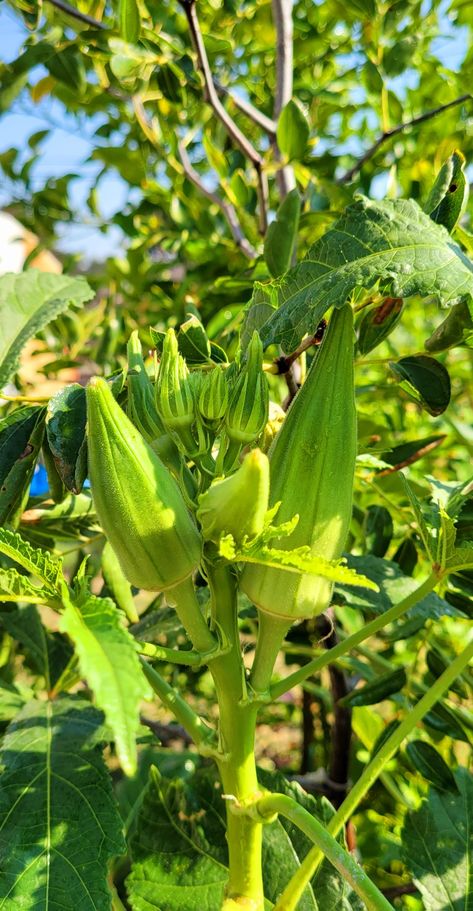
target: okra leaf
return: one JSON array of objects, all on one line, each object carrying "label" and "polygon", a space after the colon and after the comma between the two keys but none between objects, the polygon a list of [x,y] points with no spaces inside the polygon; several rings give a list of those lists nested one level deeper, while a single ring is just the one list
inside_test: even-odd
[{"label": "okra leaf", "polygon": [[112,600],[108,598],[100,598],[88,593],[82,593],[74,600],[65,597],[66,605],[61,620],[61,628],[73,641],[79,661],[81,672],[94,692],[97,704],[103,711],[114,736],[117,753],[122,767],[129,776],[136,771],[136,735],[139,725],[139,711],[141,700],[149,697],[149,688],[141,668],[134,640],[122,624],[121,616]]},{"label": "okra leaf", "polygon": [[0,679],[0,724],[11,721],[18,713],[28,699],[32,697],[32,692],[27,687],[23,687],[16,684],[10,684]]},{"label": "okra leaf", "polygon": [[469,189],[464,171],[465,159],[461,151],[455,150],[441,167],[426,203],[424,209],[433,221],[445,226],[451,233],[463,212],[468,200]]},{"label": "okra leaf", "polygon": [[445,791],[457,791],[457,785],[453,773],[445,761],[435,748],[427,742],[419,740],[414,740],[407,744],[406,749],[406,753],[413,767],[417,771],[438,790]]},{"label": "okra leaf", "polygon": [[208,363],[211,359],[211,349],[210,342],[203,326],[199,319],[191,314],[185,322],[181,324],[177,337],[179,350],[189,366],[191,366]]},{"label": "okra leaf", "polygon": [[306,333],[312,334],[329,306],[342,307],[356,288],[370,289],[377,284],[382,294],[405,299],[414,295],[434,297],[442,307],[450,307],[473,294],[473,265],[443,226],[435,224],[413,200],[393,200],[375,201],[359,196],[331,229],[310,248],[305,259],[273,284],[280,309],[270,316],[260,331],[265,348],[272,343],[280,343],[285,351],[294,351]]},{"label": "okra leaf", "polygon": [[39,410],[23,450],[17,454],[7,473],[2,479],[0,491],[0,526],[7,524],[16,527],[19,523],[20,518],[28,499],[30,485],[44,438],[44,410]]},{"label": "okra leaf", "polygon": [[51,601],[51,594],[50,590],[44,587],[38,587],[31,582],[28,576],[21,574],[15,569],[8,569],[0,568],[0,600],[7,602],[27,601],[32,604],[47,603]]},{"label": "okra leaf", "polygon": [[86,421],[86,404],[85,389],[78,384],[71,384],[62,389],[50,399],[47,409],[46,426],[47,440],[59,475],[67,489],[76,494],[80,493],[87,474],[87,453],[85,437]]},{"label": "okra leaf", "polygon": [[312,556],[310,547],[304,546],[291,550],[276,549],[260,542],[257,538],[254,543],[237,545],[231,535],[224,535],[220,540],[219,549],[220,555],[233,562],[244,562],[260,564],[286,570],[290,572],[304,572],[319,575],[332,581],[370,589],[376,592],[377,586],[374,581],[346,566],[344,562],[340,560],[329,561],[321,557]]},{"label": "okra leaf", "polygon": [[416,355],[402,358],[396,362],[390,362],[389,367],[396,377],[400,386],[409,397],[421,405],[430,415],[437,416],[443,413],[449,405],[451,393],[451,387],[450,378],[447,370],[440,362],[426,355]]},{"label": "okra leaf", "polygon": [[396,298],[388,297],[378,306],[369,310],[363,315],[358,328],[358,348],[361,355],[364,355],[370,352],[389,336],[401,318],[403,307],[403,302],[402,298]]},{"label": "okra leaf", "polygon": [[31,598],[27,598],[30,603],[2,612],[0,616],[1,624],[11,637],[21,644],[24,651],[27,666],[33,669],[35,673],[44,677],[46,690],[50,691],[64,671],[72,656],[72,649],[67,639],[59,634],[50,632],[44,627],[39,613]]},{"label": "okra leaf", "polygon": [[282,110],[278,120],[277,129],[277,139],[279,148],[283,155],[289,160],[300,160],[304,157],[310,133],[310,127],[307,119],[299,104],[295,100],[291,99]]},{"label": "okra leaf", "polygon": [[406,672],[402,667],[395,670],[381,675],[369,682],[359,689],[354,690],[338,701],[339,705],[347,707],[373,705],[397,693],[405,686],[407,679]]},{"label": "okra leaf", "polygon": [[4,481],[14,464],[24,452],[31,434],[38,420],[39,415],[45,410],[39,406],[25,406],[16,409],[0,421],[0,486]]},{"label": "okra leaf", "polygon": [[[221,906],[228,875],[228,858],[225,834],[225,807],[220,783],[211,769],[200,769],[189,779],[168,780],[152,769],[131,848],[133,861],[131,873],[127,880],[129,902],[133,911],[182,911],[218,910]],[[301,831],[284,820],[279,820],[263,828],[263,874],[266,911],[270,909],[291,876],[295,873],[311,845]],[[361,911],[361,904],[346,882],[325,860],[298,903],[299,911]],[[315,799],[307,794],[297,785],[288,783],[282,775],[259,770],[259,779],[264,788],[289,794],[323,822],[328,822],[334,812],[328,801]]]},{"label": "okra leaf", "polygon": [[424,343],[424,348],[430,353],[435,353],[443,351],[453,347],[464,345],[468,347],[473,347],[473,317],[468,302],[464,301],[452,307],[447,316]]},{"label": "okra leaf", "polygon": [[62,560],[48,552],[32,546],[17,533],[5,528],[0,528],[0,552],[19,564],[26,570],[39,578],[52,595],[59,595],[63,578],[62,569]]},{"label": "okra leaf", "polygon": [[[378,585],[378,591],[358,589],[352,587],[341,582],[336,583],[335,591],[341,601],[352,607],[378,614],[384,612],[413,592],[419,585],[419,581],[403,574],[396,563],[370,555],[360,556],[347,555],[347,563],[349,568],[354,569],[362,573]],[[415,618],[438,619],[443,616],[464,616],[461,612],[435,593],[431,592],[406,613],[406,618]]]},{"label": "okra leaf", "polygon": [[53,907],[66,911],[111,911],[112,905],[107,880],[109,858],[124,852],[121,822],[112,793],[111,783],[102,755],[100,743],[103,738],[102,715],[82,698],[62,697],[52,702],[31,700],[16,716],[6,733],[0,755],[3,770],[0,781],[0,905],[4,911],[15,911],[19,908],[33,908],[37,911],[50,911]]},{"label": "okra leaf", "polygon": [[8,273],[0,277],[0,387],[6,383],[18,367],[20,352],[27,341],[55,317],[72,305],[81,306],[93,297],[94,293],[84,278],[45,273],[35,270],[30,270],[18,274]]},{"label": "okra leaf", "polygon": [[296,241],[301,207],[301,199],[297,189],[293,189],[288,194],[279,207],[274,221],[269,225],[264,244],[264,258],[271,276],[275,278],[286,272],[290,267]]},{"label": "okra leaf", "polygon": [[471,864],[471,820],[473,816],[473,776],[465,769],[461,768],[454,774],[458,791],[440,791],[433,787],[429,789],[428,796],[417,810],[408,813],[402,834],[403,851],[406,865],[413,875],[421,894],[425,911],[473,911],[473,888]]},{"label": "okra leaf", "polygon": [[140,35],[141,25],[141,19],[137,0],[119,0],[118,4],[119,10],[119,29],[121,37],[127,42],[134,44],[138,41]]}]

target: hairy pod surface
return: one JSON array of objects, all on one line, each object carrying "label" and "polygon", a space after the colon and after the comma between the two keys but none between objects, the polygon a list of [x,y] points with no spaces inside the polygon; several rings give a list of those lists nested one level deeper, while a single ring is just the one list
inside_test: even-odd
[{"label": "hairy pod surface", "polygon": [[[289,537],[278,540],[277,548],[290,549],[305,545],[310,546],[312,555],[331,560],[341,557],[351,520],[353,484],[356,453],[356,414],[354,394],[353,338],[353,312],[348,305],[334,312],[319,353],[309,371],[306,381],[293,402],[269,452],[270,470],[270,506],[282,502],[277,517],[278,523],[287,521],[297,514],[300,521]],[[329,605],[333,584],[320,576],[298,573],[255,564],[245,566],[239,585],[257,607],[267,613],[294,619],[315,616]]]},{"label": "hairy pod surface", "polygon": [[269,459],[257,448],[248,453],[237,471],[229,477],[213,481],[209,489],[199,497],[197,516],[201,524],[204,538],[218,542],[222,534],[231,534],[237,543],[241,543],[245,537],[252,539],[262,531],[269,500]]},{"label": "hairy pod surface", "polygon": [[201,538],[186,506],[178,485],[166,467],[136,429],[115,400],[106,382],[95,377],[87,388],[88,439],[89,471],[93,499],[99,520],[129,582],[140,588],[156,591],[168,590],[190,576],[199,564],[201,556]]}]

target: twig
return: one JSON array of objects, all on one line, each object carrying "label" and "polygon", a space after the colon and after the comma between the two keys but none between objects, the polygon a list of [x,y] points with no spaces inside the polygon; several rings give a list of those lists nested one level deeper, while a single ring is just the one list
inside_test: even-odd
[{"label": "twig", "polygon": [[262,112],[248,101],[221,84],[214,78],[214,84],[217,92],[221,95],[229,98],[238,110],[239,110],[260,127],[271,137],[276,136],[276,122]]},{"label": "twig", "polygon": [[435,117],[447,110],[453,107],[473,99],[473,95],[466,93],[452,101],[426,112],[423,114],[404,122],[389,130],[383,132],[379,138],[374,143],[355,164],[354,166],[338,179],[337,184],[343,184],[351,181],[356,174],[360,172],[366,162],[370,160],[380,147],[388,140],[410,127],[415,126]]},{"label": "twig", "polygon": [[[329,775],[329,798],[337,809],[346,795],[348,785],[351,738],[352,734],[351,710],[338,704],[338,701],[349,693],[345,673],[333,663],[328,665],[331,689],[334,704],[331,737],[331,749]],[[324,647],[329,650],[337,644],[338,640],[336,629],[333,620],[333,612],[327,616],[323,614],[318,618],[317,630],[324,636]]]},{"label": "twig", "polygon": [[107,26],[103,23],[71,6],[64,0],[48,0],[52,5],[62,12],[89,26],[103,30],[107,30]]},{"label": "twig", "polygon": [[[272,0],[272,10],[277,39],[276,44],[276,93],[274,105],[274,119],[276,123],[283,108],[291,100],[293,88],[293,27],[292,14],[293,0]],[[294,171],[292,165],[287,165],[278,170],[276,178],[281,199],[284,199],[288,192],[295,187]],[[281,155],[275,135],[271,142],[276,160],[281,161]]]},{"label": "twig", "polygon": [[167,747],[171,743],[177,740],[182,741],[185,745],[189,745],[193,743],[192,738],[182,725],[176,724],[166,724],[155,721],[144,716],[140,716],[140,723],[147,726],[158,739],[163,746]]},{"label": "twig", "polygon": [[258,256],[256,251],[244,235],[235,209],[233,205],[222,198],[219,194],[206,188],[198,173],[193,167],[184,144],[181,140],[178,144],[179,155],[186,177],[212,202],[220,208],[229,226],[232,235],[235,242],[242,252],[250,259],[254,259]]},{"label": "twig", "polygon": [[221,103],[214,82],[197,14],[195,0],[179,0],[187,19],[198,62],[198,67],[202,74],[204,81],[204,96],[225,128],[228,134],[252,164],[257,174],[260,222],[259,227],[262,235],[266,234],[267,224],[268,193],[267,178],[263,168],[263,159],[247,137],[243,133]]},{"label": "twig", "polygon": [[[216,192],[208,190],[190,161],[184,142],[180,141],[178,147],[180,159],[185,176],[212,202],[219,207],[228,223],[231,232],[236,244],[248,259],[254,259],[258,256],[256,251],[245,237],[242,230],[235,208]],[[152,144],[157,148],[157,143],[153,128],[147,117],[142,100],[136,94],[132,99],[135,115],[145,135]]]}]

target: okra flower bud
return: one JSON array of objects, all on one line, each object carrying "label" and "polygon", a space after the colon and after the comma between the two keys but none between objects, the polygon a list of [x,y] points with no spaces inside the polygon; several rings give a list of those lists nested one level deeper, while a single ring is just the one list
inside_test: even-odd
[{"label": "okra flower bud", "polygon": [[169,329],[165,336],[161,361],[156,386],[156,406],[165,426],[169,431],[177,434],[187,454],[192,455],[196,445],[191,429],[195,419],[195,400],[193,386],[185,360],[179,352],[177,339],[173,329]]},{"label": "okra flower bud", "polygon": [[201,524],[203,537],[218,543],[222,534],[231,534],[237,543],[241,543],[245,537],[252,539],[262,531],[269,500],[269,459],[257,448],[248,453],[237,471],[229,477],[215,480],[207,491],[199,497],[197,517]]},{"label": "okra flower bud", "polygon": [[201,539],[196,526],[188,512],[177,482],[118,405],[105,381],[95,377],[87,388],[88,446],[89,475],[94,503],[99,520],[129,582],[139,588],[156,591],[168,590],[189,577],[199,564],[201,557]]},{"label": "okra flower bud", "polygon": [[154,393],[153,386],[148,376],[142,354],[141,346],[137,329],[130,336],[127,347],[128,363],[128,374],[127,378],[128,398],[127,404],[128,416],[149,443],[164,435],[166,431],[163,423],[156,409],[154,401]]},{"label": "okra flower bud", "polygon": [[224,466],[227,471],[231,470],[237,459],[241,448],[256,440],[260,435],[267,421],[268,413],[269,393],[267,381],[263,371],[263,353],[262,344],[258,334],[255,329],[248,349],[247,359],[240,373],[236,379],[225,418],[225,429],[228,442],[228,446],[224,458]]},{"label": "okra flower bud", "polygon": [[[270,470],[270,506],[281,502],[276,521],[283,523],[298,514],[300,520],[291,535],[278,541],[277,548],[292,549],[304,545],[310,547],[312,555],[331,560],[340,558],[345,544],[352,514],[352,496],[356,451],[356,415],[354,393],[353,348],[353,312],[348,305],[334,311],[320,351],[310,369],[306,381],[297,395],[269,452]],[[333,584],[320,576],[292,572],[256,564],[247,564],[240,579],[240,587],[263,612],[291,619],[315,616],[329,606]]]},{"label": "okra flower bud", "polygon": [[202,378],[198,399],[198,408],[200,413],[204,420],[211,424],[220,422],[225,415],[228,404],[228,386],[224,371],[219,367],[215,367],[209,373],[205,374]]}]

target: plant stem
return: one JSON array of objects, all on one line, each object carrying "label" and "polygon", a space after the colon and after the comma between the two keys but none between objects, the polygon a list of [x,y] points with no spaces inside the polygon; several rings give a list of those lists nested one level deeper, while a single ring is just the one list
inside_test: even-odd
[{"label": "plant stem", "polygon": [[393,911],[392,905],[381,893],[362,868],[343,846],[339,844],[325,826],[294,799],[287,795],[277,794],[267,794],[261,798],[248,810],[264,817],[271,817],[275,814],[281,814],[302,831],[317,847],[349,883],[357,894],[365,903],[369,911]]},{"label": "plant stem", "polygon": [[138,640],[136,642],[140,654],[155,660],[194,667],[198,667],[202,665],[205,657],[202,653],[192,650],[185,650],[173,649]]},{"label": "plant stem", "polygon": [[[257,703],[248,701],[245,674],[239,638],[236,596],[236,580],[231,568],[221,563],[216,565],[208,564],[207,571],[212,600],[212,614],[230,648],[225,656],[219,657],[208,664],[214,680],[219,706],[219,752],[217,762],[225,795],[232,795],[239,803],[253,800],[259,793],[254,750]],[[228,911],[240,908],[246,911],[264,911],[264,902],[261,855],[262,849],[262,823],[246,817],[237,817],[227,806],[227,838],[229,854],[229,877],[223,909]]]},{"label": "plant stem", "polygon": [[276,699],[288,691],[325,667],[392,622],[396,620],[433,590],[438,582],[438,576],[434,571],[419,587],[404,599],[348,637],[340,642],[328,651],[318,656],[270,688],[271,699]]},{"label": "plant stem", "polygon": [[193,710],[185,701],[174,688],[169,685],[154,668],[149,665],[144,659],[140,658],[141,664],[145,675],[152,688],[165,706],[176,718],[189,734],[198,746],[212,746],[215,742],[215,733]]},{"label": "plant stem", "polygon": [[[365,769],[339,809],[329,822],[328,830],[335,838],[351,816],[403,741],[455,680],[473,657],[473,639],[467,647],[437,679],[430,689],[409,712],[403,721],[388,739]],[[291,880],[275,906],[273,911],[294,911],[305,889],[317,870],[323,856],[318,848],[313,848],[306,856],[297,873]]]},{"label": "plant stem", "polygon": [[280,619],[260,611],[258,611],[258,634],[254,659],[250,677],[250,683],[255,695],[267,693],[275,662],[286,634],[291,625],[290,621],[285,618]]},{"label": "plant stem", "polygon": [[189,636],[196,650],[200,652],[209,652],[218,647],[218,642],[211,632],[204,618],[196,596],[192,578],[190,577],[171,589],[166,595],[167,602],[174,607],[182,624]]}]

